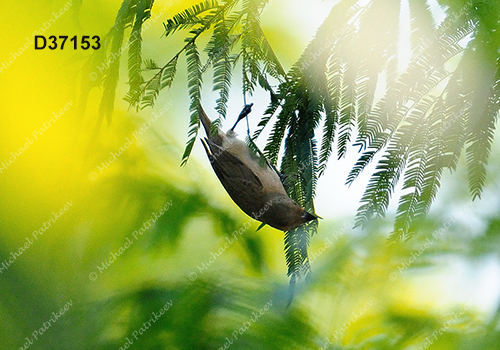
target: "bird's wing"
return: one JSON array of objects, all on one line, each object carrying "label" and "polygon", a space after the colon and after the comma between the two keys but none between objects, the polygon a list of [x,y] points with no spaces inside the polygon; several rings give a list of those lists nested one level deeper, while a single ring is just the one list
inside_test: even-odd
[{"label": "bird's wing", "polygon": [[[265,160],[265,165],[266,165],[276,173],[279,177],[282,183],[284,182],[284,178],[286,178],[286,176],[280,172],[278,170],[274,164],[268,159],[266,157],[264,154],[258,147],[254,142],[250,136],[248,139],[250,144],[253,145],[251,149],[256,151],[257,152],[256,156],[261,158],[260,159],[261,159]],[[260,160],[259,159],[259,161],[260,164]]]},{"label": "bird's wing", "polygon": [[262,183],[258,177],[252,170],[236,157],[224,149],[208,139],[201,140],[214,170],[224,187],[234,185],[238,183],[244,183],[246,186],[253,187],[258,190],[264,189]]}]

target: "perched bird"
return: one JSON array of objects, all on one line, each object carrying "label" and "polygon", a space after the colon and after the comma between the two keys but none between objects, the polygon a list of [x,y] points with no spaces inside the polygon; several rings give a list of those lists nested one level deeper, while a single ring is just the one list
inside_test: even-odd
[{"label": "perched bird", "polygon": [[[318,217],[309,213],[287,195],[279,176],[267,160],[262,166],[259,157],[254,154],[245,143],[237,138],[232,127],[226,134],[219,129],[215,132],[211,131],[211,121],[200,106],[198,113],[207,135],[202,141],[206,152],[213,168],[222,185],[233,200],[246,214],[270,226],[284,231],[288,231],[317,218]],[[248,104],[237,120],[243,119],[246,115],[241,116],[247,107],[252,107]]]}]

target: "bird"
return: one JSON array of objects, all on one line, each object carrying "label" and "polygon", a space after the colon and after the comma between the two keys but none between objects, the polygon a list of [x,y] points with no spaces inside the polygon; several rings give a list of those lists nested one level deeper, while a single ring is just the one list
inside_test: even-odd
[{"label": "bird", "polygon": [[[237,138],[234,128],[237,123],[226,133],[219,129],[212,130],[212,123],[201,106],[198,109],[198,114],[206,133],[207,137],[201,140],[210,162],[215,173],[225,190],[240,209],[251,217],[278,230],[289,231],[319,217],[309,213],[291,198],[287,195],[280,178],[269,161],[259,162],[259,156],[255,155],[243,141]],[[244,118],[249,112],[250,105],[246,105],[239,117],[238,121]]]}]

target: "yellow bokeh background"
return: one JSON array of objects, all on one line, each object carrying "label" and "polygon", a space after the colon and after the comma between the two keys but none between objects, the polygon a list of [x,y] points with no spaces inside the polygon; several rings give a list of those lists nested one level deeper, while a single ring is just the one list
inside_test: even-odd
[{"label": "yellow bokeh background", "polygon": [[[283,302],[266,329],[255,328],[256,336],[282,333],[293,339],[294,327],[310,330],[311,342],[317,349],[369,301],[374,303],[360,319],[347,328],[343,337],[337,344],[363,344],[364,340],[382,334],[388,338],[413,328],[430,332],[448,318],[441,316],[459,308],[456,299],[451,307],[430,280],[420,289],[396,269],[422,241],[415,240],[412,246],[386,245],[387,223],[371,227],[371,236],[348,230],[314,262],[312,284],[298,287],[298,299],[291,309],[286,308],[288,281],[283,248],[283,233],[267,227],[257,232],[258,223],[253,221],[248,233],[211,266],[208,274],[200,273],[198,267],[224,244],[224,239],[249,219],[229,199],[215,176],[198,142],[187,165],[179,167],[188,128],[188,96],[183,63],[179,63],[178,76],[171,89],[162,92],[154,108],[135,111],[122,98],[127,93],[126,52],[122,56],[113,118],[109,125],[105,120],[94,138],[103,88],[93,87],[87,99],[82,100],[82,85],[92,83],[85,66],[93,50],[72,49],[68,40],[64,50],[35,50],[32,43],[10,63],[10,58],[28,42],[34,42],[33,32],[50,23],[42,35],[99,36],[103,39],[113,25],[121,1],[72,1],[69,10],[53,22],[54,17],[69,1],[9,1],[2,5],[0,60],[0,164],[5,163],[29,140],[33,141],[10,165],[1,167],[0,180],[0,265],[36,231],[70,200],[73,206],[0,275],[1,295],[12,308],[0,306],[1,325],[11,336],[4,345],[18,349],[27,335],[66,299],[73,299],[82,320],[100,311],[116,317],[102,329],[81,329],[73,324],[67,327],[74,340],[97,334],[85,344],[121,345],[127,322],[131,322],[134,308],[128,304],[121,308],[98,304],[133,292],[156,289],[181,290],[180,295],[190,295],[184,284],[194,270],[205,283],[192,300],[204,301],[215,289],[237,294],[236,302],[228,306],[215,298],[209,302],[179,311],[179,315],[193,315],[193,321],[204,307],[219,307],[202,325],[222,339],[227,335],[218,328],[218,316],[233,329],[249,318],[250,312],[264,304],[260,292]],[[298,59],[320,19],[301,34],[301,27],[288,24],[298,14],[284,11],[286,1],[274,1],[266,18],[266,35],[287,69]],[[165,63],[176,53],[183,38],[181,33],[168,41],[161,37],[164,19],[200,1],[165,1],[155,1],[152,14],[165,7],[169,10],[144,33],[144,56]],[[142,223],[143,219],[173,197],[174,203],[163,224],[164,236],[150,234],[101,275],[97,269]],[[321,223],[319,237],[313,237],[310,253],[318,253],[329,235],[351,218],[326,217]],[[135,139],[134,132],[167,105],[167,110],[151,128]],[[65,332],[63,328],[51,335],[46,348],[56,349],[58,341],[71,345],[71,340],[59,338]],[[123,146],[128,138],[134,142],[102,172],[98,168]],[[174,326],[166,326],[157,337],[166,343],[171,340]],[[212,107],[214,98],[208,78],[203,102]],[[47,128],[43,125],[69,103],[69,109]],[[442,349],[453,349],[452,335],[442,337]],[[398,271],[398,280],[391,282],[387,276]],[[91,272],[97,272],[97,281],[88,281]],[[468,314],[463,325],[475,320]],[[233,106],[235,114],[241,104],[239,100]],[[191,327],[184,325],[178,329],[188,332]],[[141,301],[153,299],[148,293]],[[280,322],[291,319],[284,327]],[[99,75],[99,67],[92,68]]]}]

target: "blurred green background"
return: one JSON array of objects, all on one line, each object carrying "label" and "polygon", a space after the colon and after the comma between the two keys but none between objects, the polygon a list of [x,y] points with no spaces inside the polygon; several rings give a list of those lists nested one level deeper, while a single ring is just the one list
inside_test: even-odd
[{"label": "blurred green background", "polygon": [[[466,189],[466,174],[459,172],[443,179],[443,188],[418,236],[404,244],[388,244],[386,238],[392,228],[393,216],[374,221],[368,229],[352,231],[354,211],[349,215],[334,214],[326,200],[320,201],[316,212],[324,217],[310,247],[313,277],[298,284],[293,304],[287,309],[288,282],[283,250],[283,233],[266,227],[256,233],[258,222],[249,219],[233,204],[214,175],[198,143],[188,165],[179,167],[187,131],[188,101],[182,65],[172,88],[161,96],[154,110],[130,111],[122,98],[128,86],[120,81],[113,123],[102,127],[96,140],[90,137],[97,119],[99,92],[96,88],[84,105],[79,97],[81,67],[90,52],[34,50],[32,45],[21,54],[13,56],[46,22],[50,23],[43,35],[104,35],[112,25],[121,1],[74,1],[6,2],[2,4],[0,63],[8,62],[0,74],[0,162],[8,163],[14,151],[19,155],[0,172],[0,349],[321,349],[500,349],[500,201],[500,155],[498,141],[492,152],[483,199],[472,203]],[[269,21],[263,26],[287,69],[297,59],[322,19],[289,25],[305,5],[276,1],[267,9]],[[144,55],[162,59],[170,57],[183,37],[165,43],[160,37],[163,29],[161,22],[196,1],[157,1],[152,13],[166,6],[169,10],[144,34]],[[319,183],[318,192],[331,193],[336,186],[328,175]],[[356,208],[359,193],[330,200]],[[43,124],[68,103],[68,110],[47,128]],[[311,2],[311,17],[322,12],[323,2]],[[144,123],[165,110],[152,126],[142,130]],[[340,172],[345,163],[332,161],[330,167]],[[203,99],[210,106],[212,96],[209,89]],[[53,16],[70,3],[69,10],[58,17]],[[233,114],[238,113],[242,101],[235,101]],[[58,217],[54,216],[67,204],[67,210]],[[160,216],[160,208],[169,208]]]}]

